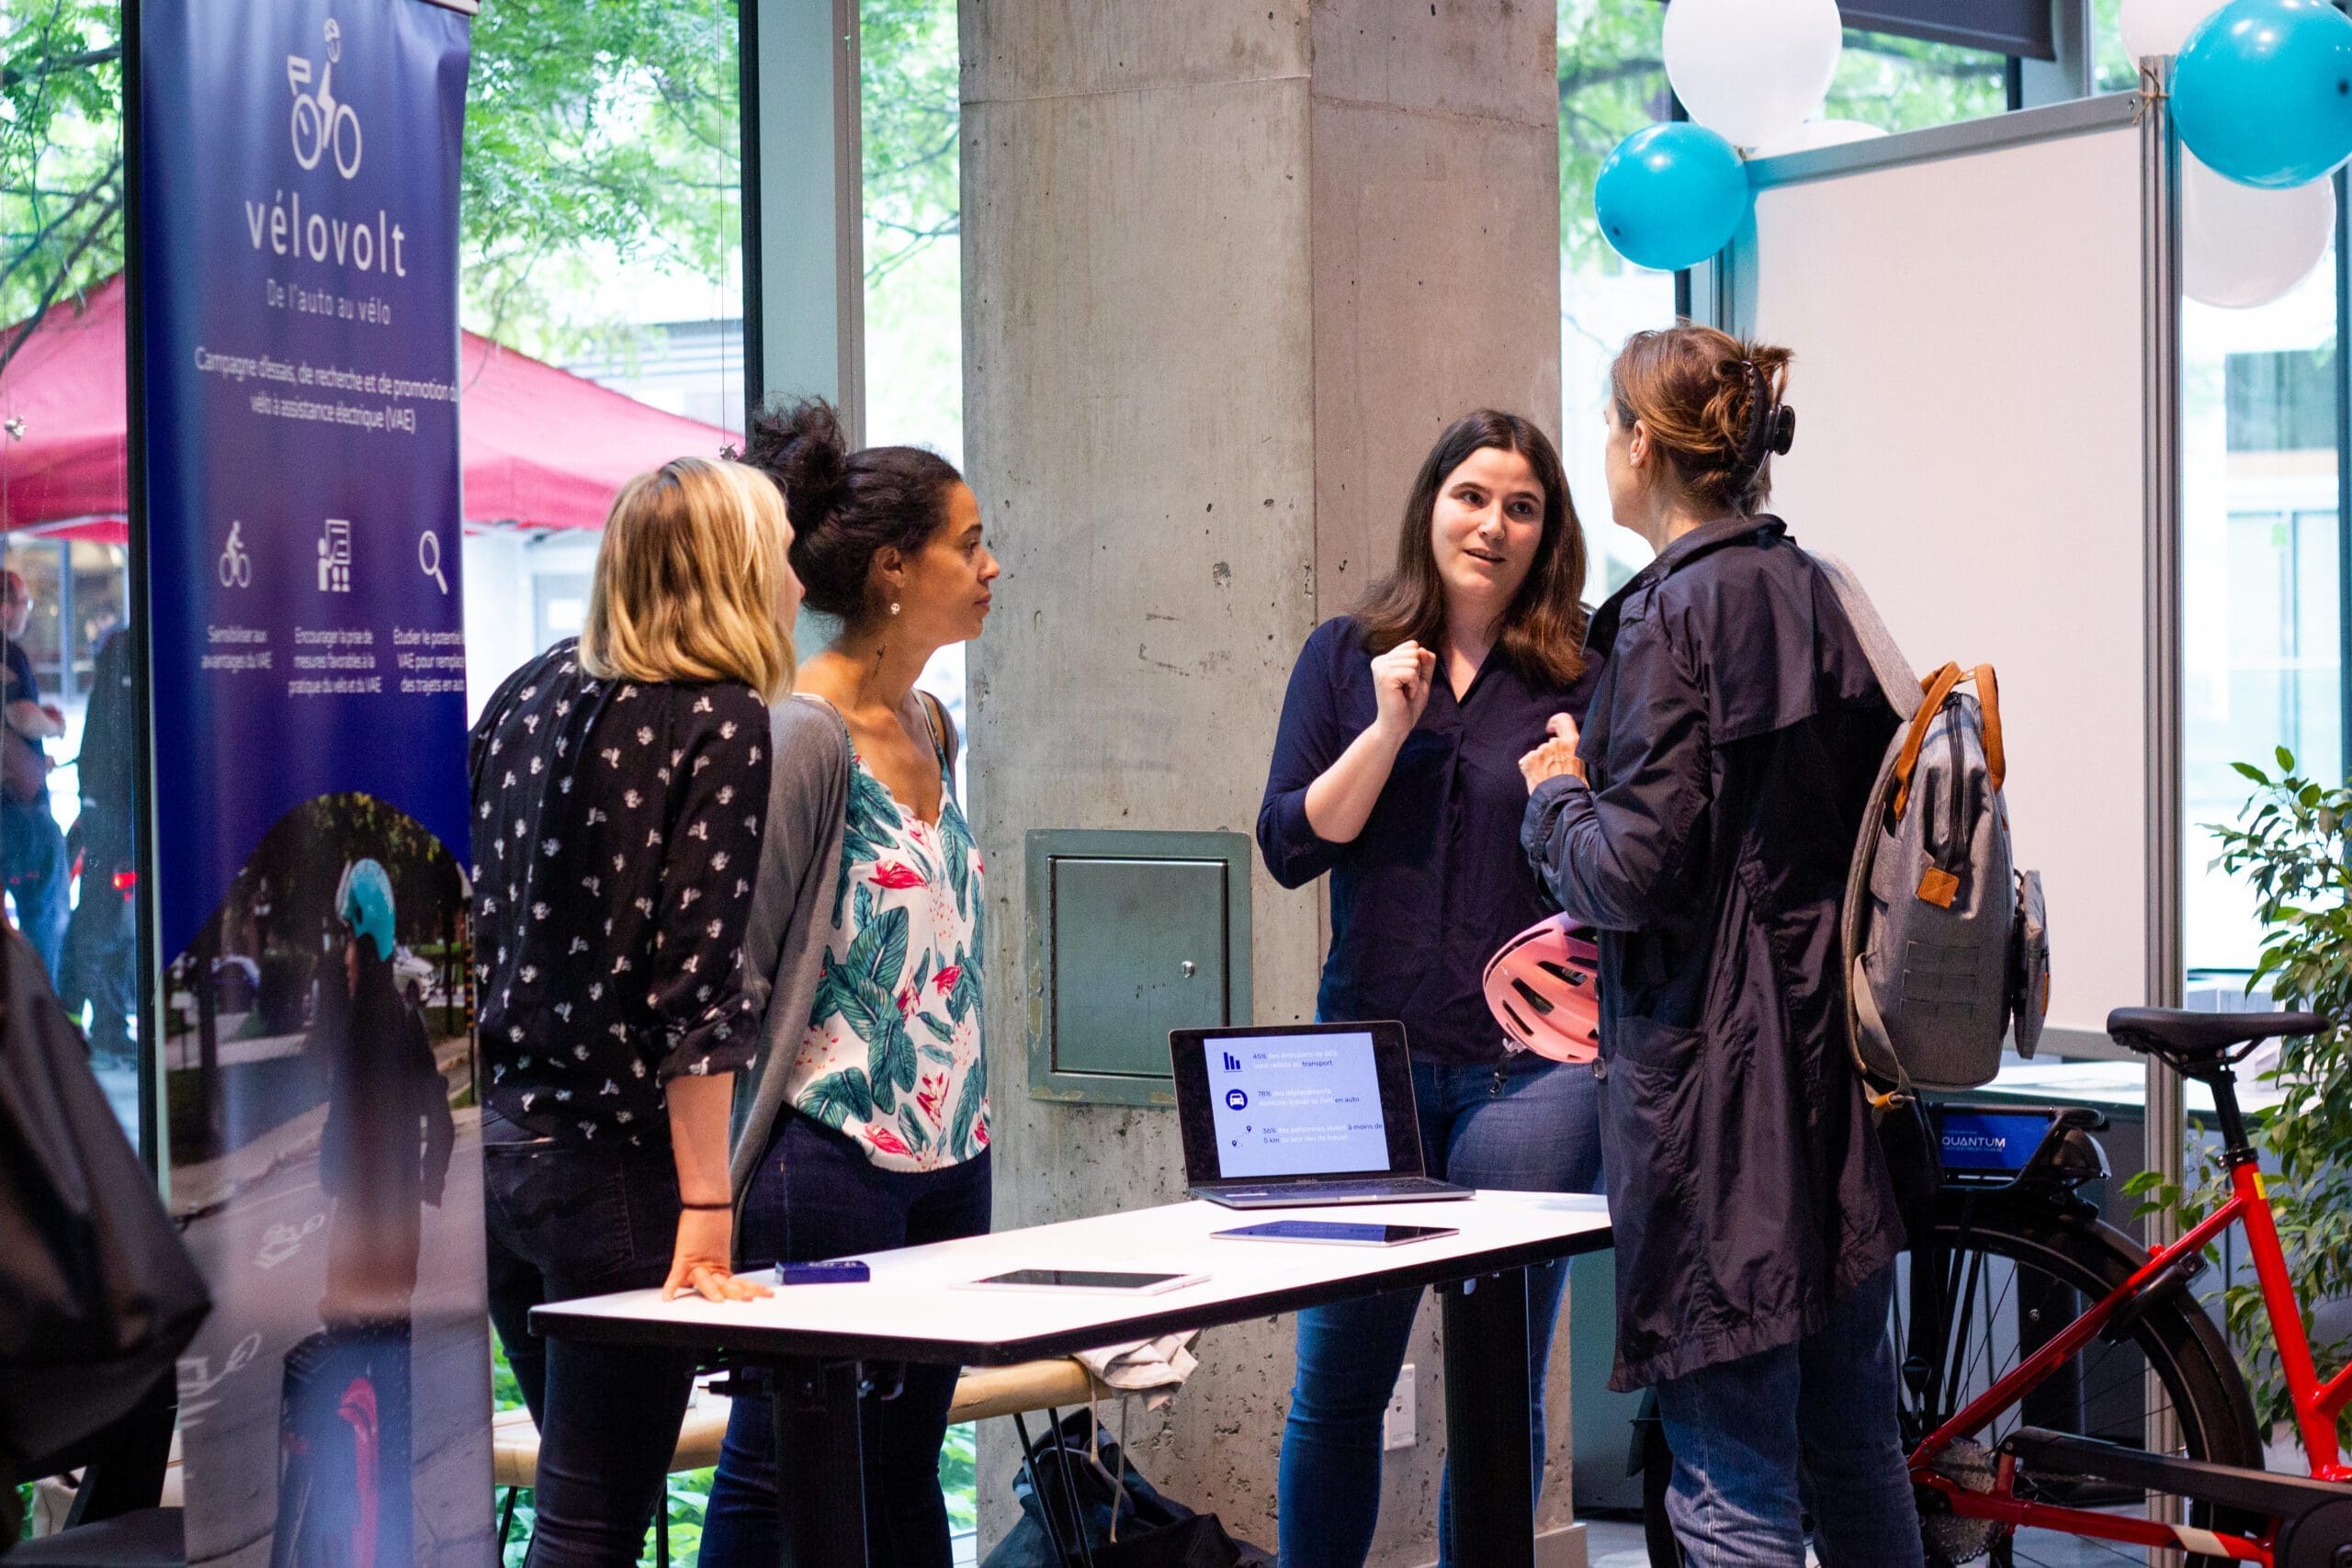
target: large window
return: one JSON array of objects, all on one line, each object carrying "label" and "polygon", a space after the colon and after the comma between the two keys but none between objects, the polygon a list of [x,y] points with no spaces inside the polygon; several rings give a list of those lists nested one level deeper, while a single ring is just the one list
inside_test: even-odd
[{"label": "large window", "polygon": [[2001,113],[2007,106],[2007,57],[1966,48],[1849,28],[1845,34],[1845,47],[1823,114],[1825,118],[1853,119],[1890,132],[1920,129]]},{"label": "large window", "polygon": [[2237,820],[2250,786],[2230,765],[2242,761],[2267,766],[2275,747],[2286,746],[2311,777],[2343,777],[2339,534],[2336,277],[2332,254],[2290,296],[2260,310],[2227,310],[2190,303],[2184,318],[2184,774],[2186,961],[2191,971],[2250,968],[2259,943],[2250,889],[2214,869],[2211,824]]},{"label": "large window", "polygon": [[1593,208],[1593,184],[1600,164],[1619,141],[1643,126],[1672,118],[1673,104],[1662,59],[1662,7],[1653,0],[1560,0],[1558,21],[1562,254],[1562,388],[1561,456],[1588,538],[1591,566],[1587,596],[1596,604],[1636,571],[1651,553],[1637,537],[1611,524],[1602,462],[1608,368],[1623,341],[1634,331],[1671,324],[1677,298],[1673,276],[1637,267],[1621,258],[1602,237]]},{"label": "large window", "polygon": [[2092,40],[2095,92],[2135,91],[2139,79],[2138,62],[2129,58],[2122,40],[2120,17],[2123,0],[2092,0]]},{"label": "large window", "polygon": [[[864,189],[865,440],[870,444],[922,446],[962,467],[963,426],[960,240],[960,80],[957,14],[954,0],[861,0],[862,126]],[[919,682],[941,698],[960,730],[965,727],[966,648],[956,643],[941,649]]]},{"label": "large window", "polygon": [[133,734],[127,514],[128,453],[122,283],[125,189],[119,9],[100,0],[59,0],[0,10],[0,229],[6,256],[0,288],[0,559],[6,566],[6,733],[0,739],[11,761],[0,810],[0,852],[9,919],[34,944],[69,1010],[90,1035],[94,1065],[123,1125],[136,1136],[141,1126]]},{"label": "large window", "polygon": [[[956,0],[860,0],[860,28],[864,243],[865,441],[927,447],[963,466],[960,209],[960,46]],[[942,1450],[941,1475],[960,1562],[974,1549],[978,1521],[977,1429],[969,1424],[951,1428]],[[939,696],[967,741],[965,646],[942,648],[919,678],[919,685]],[[971,752],[968,743],[957,753],[960,774]]]},{"label": "large window", "polygon": [[[1677,112],[1662,59],[1664,6],[1657,0],[1559,0],[1557,40],[1562,227],[1562,457],[1588,536],[1592,566],[1589,594],[1597,601],[1618,587],[1650,557],[1646,545],[1611,524],[1601,461],[1607,367],[1630,333],[1672,322],[1677,296],[1672,276],[1634,267],[1615,254],[1601,236],[1592,204],[1593,182],[1602,161],[1624,136]],[[2007,105],[2007,60],[1982,51],[1850,28],[1822,117],[1856,120],[1886,131],[1911,130],[2001,112]]]},{"label": "large window", "polygon": [[581,626],[605,502],[622,480],[677,455],[714,456],[740,435],[744,408],[737,5],[731,0],[621,0],[592,6],[485,6],[476,19],[466,130],[461,276],[467,336],[460,352],[468,502],[465,559],[469,698],[477,709],[506,671]]}]

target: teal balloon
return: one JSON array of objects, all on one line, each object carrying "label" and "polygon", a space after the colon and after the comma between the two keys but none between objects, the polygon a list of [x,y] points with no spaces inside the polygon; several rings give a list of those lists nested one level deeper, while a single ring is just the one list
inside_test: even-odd
[{"label": "teal balloon", "polygon": [[1652,125],[1625,138],[1600,166],[1594,188],[1595,208],[1603,234],[1619,253],[1636,265],[1664,271],[1680,270],[1709,259],[1734,237],[1747,219],[1753,198],[1747,171],[1735,149],[1720,135],[1694,123],[1679,122]]},{"label": "teal balloon", "polygon": [[2248,186],[2290,188],[2324,177],[2352,155],[2352,21],[2324,0],[2234,0],[2203,22],[2186,42],[2176,62],[2172,107],[2182,140],[2212,170]]}]

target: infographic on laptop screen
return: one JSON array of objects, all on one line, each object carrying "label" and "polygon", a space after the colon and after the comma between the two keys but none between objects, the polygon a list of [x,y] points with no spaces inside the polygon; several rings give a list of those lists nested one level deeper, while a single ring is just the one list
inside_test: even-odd
[{"label": "infographic on laptop screen", "polygon": [[1388,1143],[1380,1097],[1373,1037],[1367,1032],[1301,1034],[1206,1041],[1204,1054],[1221,1177],[1227,1179],[1388,1170]]}]

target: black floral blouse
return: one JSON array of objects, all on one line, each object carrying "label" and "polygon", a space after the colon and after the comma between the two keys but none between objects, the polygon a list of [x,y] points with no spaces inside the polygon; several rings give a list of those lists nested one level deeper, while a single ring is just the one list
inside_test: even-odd
[{"label": "black floral blouse", "polygon": [[680,1074],[730,1073],[751,1065],[759,1033],[741,956],[769,788],[768,711],[741,682],[648,684],[590,679],[579,667],[575,642],[566,639],[509,678],[490,702],[471,736],[480,1036],[491,1109],[529,1132],[571,1142],[666,1142],[668,1132],[662,1085]]}]

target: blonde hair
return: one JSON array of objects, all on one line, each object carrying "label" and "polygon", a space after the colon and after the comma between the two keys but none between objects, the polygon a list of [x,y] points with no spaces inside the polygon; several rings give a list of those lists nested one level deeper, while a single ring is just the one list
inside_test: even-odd
[{"label": "blonde hair", "polygon": [[790,631],[778,618],[778,604],[791,570],[787,558],[791,531],[782,495],[765,475],[738,463],[682,457],[623,484],[608,513],[579,646],[582,667],[594,678],[650,682],[738,680],[772,703],[789,688],[797,663]]},{"label": "blonde hair", "polygon": [[1770,497],[1770,445],[1756,445],[1758,424],[1782,403],[1792,355],[1787,348],[1741,339],[1684,320],[1670,328],[1640,332],[1630,336],[1611,367],[1611,390],[1620,424],[1629,429],[1637,419],[1645,424],[1694,504],[1751,515]]}]

